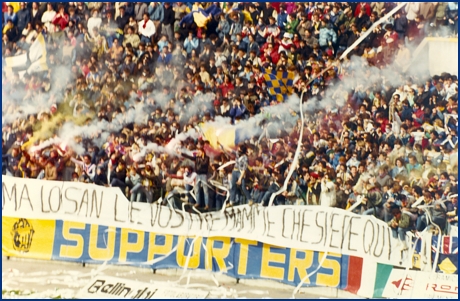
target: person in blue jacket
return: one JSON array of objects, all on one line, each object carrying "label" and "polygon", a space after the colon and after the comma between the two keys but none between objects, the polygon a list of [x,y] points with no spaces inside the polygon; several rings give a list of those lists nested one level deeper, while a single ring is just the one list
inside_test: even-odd
[{"label": "person in blue jacket", "polygon": [[247,112],[248,112],[246,107],[242,103],[240,98],[236,97],[234,101],[233,106],[230,110],[230,114],[233,123],[237,120],[243,119],[246,116]]},{"label": "person in blue jacket", "polygon": [[325,20],[321,20],[321,27],[319,31],[319,45],[320,47],[323,51],[330,46],[336,45],[337,41],[337,34],[333,29],[333,24],[329,23]]}]

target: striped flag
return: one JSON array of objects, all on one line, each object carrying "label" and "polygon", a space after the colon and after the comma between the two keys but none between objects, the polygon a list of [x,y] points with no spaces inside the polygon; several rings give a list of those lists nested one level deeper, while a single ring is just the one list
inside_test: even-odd
[{"label": "striped flag", "polygon": [[385,289],[388,285],[389,278],[393,270],[393,266],[379,263],[371,259],[348,255],[342,255],[342,266],[340,284],[340,289],[347,291],[354,294],[368,298],[382,298]]},{"label": "striped flag", "polygon": [[375,273],[370,272],[374,275],[375,275],[374,290],[372,297],[373,298],[382,298],[384,295],[385,287],[386,289],[391,274],[393,270],[393,266],[378,263],[376,267],[376,269]]},{"label": "striped flag", "polygon": [[341,284],[340,288],[344,290],[354,294],[358,294],[359,288],[360,290],[362,280],[363,264],[363,258],[352,256],[342,255],[342,260]]}]

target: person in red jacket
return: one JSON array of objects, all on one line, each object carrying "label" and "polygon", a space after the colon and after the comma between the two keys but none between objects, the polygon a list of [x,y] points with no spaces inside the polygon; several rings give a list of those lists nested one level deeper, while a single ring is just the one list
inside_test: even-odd
[{"label": "person in red jacket", "polygon": [[276,65],[278,62],[280,57],[279,56],[278,50],[279,48],[278,44],[274,43],[267,43],[263,45],[260,50],[261,54],[261,57],[260,57],[263,64],[267,59],[265,58],[270,57],[272,61],[272,63]]},{"label": "person in red jacket", "polygon": [[226,98],[229,90],[234,90],[234,85],[232,84],[230,76],[227,74],[224,75],[224,80],[222,84],[220,85],[219,89],[221,90],[222,94],[223,97]]},{"label": "person in red jacket", "polygon": [[369,3],[365,2],[362,2],[356,7],[354,15],[356,19],[358,17],[361,11],[365,11],[363,12],[370,17],[371,13],[371,8]]},{"label": "person in red jacket", "polygon": [[67,26],[69,21],[69,17],[65,12],[64,6],[60,4],[58,12],[53,19],[52,22],[60,31],[64,30]]},{"label": "person in red jacket", "polygon": [[414,124],[416,127],[420,127],[423,123],[424,115],[424,111],[421,109],[419,104],[415,103],[414,103],[413,107],[413,111],[412,118],[414,120]]}]

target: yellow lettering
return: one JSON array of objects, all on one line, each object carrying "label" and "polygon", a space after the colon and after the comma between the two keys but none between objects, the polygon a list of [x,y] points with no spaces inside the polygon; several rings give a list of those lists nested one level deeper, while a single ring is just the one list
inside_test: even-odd
[{"label": "yellow lettering", "polygon": [[76,242],[76,246],[64,245],[60,245],[60,256],[63,257],[78,259],[82,257],[83,253],[84,241],[83,236],[80,234],[69,233],[72,228],[73,229],[84,230],[86,226],[86,223],[72,222],[68,222],[64,221],[62,228],[62,234],[64,239],[68,241],[72,241]]},{"label": "yellow lettering", "polygon": [[[173,236],[171,235],[158,235],[154,233],[150,233],[149,238],[149,246],[147,262],[153,260],[155,255],[165,255],[169,253],[172,250],[173,246]],[[164,244],[165,245],[159,245],[155,244],[155,241],[157,236],[161,237],[161,236],[165,237]]]},{"label": "yellow lettering", "polygon": [[276,249],[285,249],[279,247],[271,246],[263,243],[262,255],[261,272],[261,277],[283,280],[284,274],[284,268],[280,267],[275,267],[269,266],[270,262],[281,263],[285,263],[285,259],[286,259],[284,254],[279,254],[270,252],[271,248]]},{"label": "yellow lettering", "polygon": [[[322,267],[326,269],[332,270],[332,274],[325,274],[318,271],[316,283],[319,286],[338,287],[340,280],[340,266],[338,258],[342,256],[339,254],[328,253],[327,258],[323,261]],[[319,257],[319,263],[321,262],[323,257],[324,257],[324,253],[320,252]]]},{"label": "yellow lettering", "polygon": [[[195,240],[193,247],[193,250],[188,263],[187,268],[194,269],[198,268],[200,263],[200,250],[202,242],[202,236],[197,238],[189,239],[187,244],[190,248],[191,241]],[[188,251],[187,249],[187,254],[184,254],[186,241],[187,237],[183,236],[178,236],[178,248],[176,254],[176,258],[177,264],[181,267],[185,267],[187,261]]]},{"label": "yellow lettering", "polygon": [[[227,271],[225,259],[229,254],[230,250],[230,245],[231,239],[227,237],[223,237],[219,238],[208,238],[206,245],[206,270],[212,270],[212,259],[213,257],[216,261],[220,271]],[[222,248],[215,248],[215,241],[220,241],[223,243]]]},{"label": "yellow lettering", "polygon": [[235,243],[241,244],[240,245],[239,261],[238,266],[238,274],[241,275],[246,275],[247,269],[249,247],[249,245],[257,246],[257,242],[255,241],[251,241],[243,239],[235,239]]},{"label": "yellow lettering", "polygon": [[[295,280],[295,272],[299,275],[300,280],[304,279],[307,274],[307,269],[312,266],[313,258],[313,251],[307,251],[291,249],[290,254],[288,280],[292,282]],[[310,279],[306,278],[305,283],[310,284]],[[303,259],[298,258],[298,254],[299,255],[303,253]]]},{"label": "yellow lettering", "polygon": [[115,243],[116,229],[113,227],[108,227],[107,232],[107,241],[104,237],[106,233],[102,234],[102,239],[105,244],[105,248],[97,248],[98,238],[98,230],[99,226],[92,223],[90,230],[90,234],[88,250],[89,256],[94,260],[99,260],[104,261],[113,259],[115,248]]},{"label": "yellow lettering", "polygon": [[[127,260],[127,254],[130,253],[138,253],[142,251],[144,247],[144,232],[140,231],[122,228],[121,231],[120,247],[119,260],[121,262],[126,262]],[[133,243],[128,242],[128,238],[130,233],[133,233],[137,235],[137,242]]]}]

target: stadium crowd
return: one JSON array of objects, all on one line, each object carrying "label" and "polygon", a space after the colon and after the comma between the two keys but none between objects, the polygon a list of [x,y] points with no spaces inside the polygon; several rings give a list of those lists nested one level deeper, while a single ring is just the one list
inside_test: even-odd
[{"label": "stadium crowd", "polygon": [[[377,27],[341,61],[340,56],[380,18],[398,4],[381,2],[237,3],[127,2],[3,3],[3,67],[7,58],[28,52],[37,36],[42,34],[46,42],[48,70],[23,74],[3,68],[2,140],[3,175],[48,180],[81,181],[104,186],[119,187],[131,201],[152,202],[171,193],[177,186],[188,192],[186,201],[203,210],[220,210],[228,196],[227,207],[243,204],[268,206],[271,195],[282,187],[294,157],[298,140],[302,138],[300,158],[286,191],[276,197],[273,205],[293,204],[337,207],[375,216],[389,223],[402,238],[409,229],[422,230],[433,221],[445,232],[450,225],[457,225],[458,159],[458,77],[450,74],[408,76],[399,71],[397,85],[383,78],[345,88],[344,102],[339,105],[317,105],[305,112],[307,121],[302,125],[296,109],[285,110],[268,92],[263,73],[271,69],[295,73],[293,89],[298,96],[305,92],[303,103],[330,103],[330,92],[354,74],[354,56],[366,61],[368,66],[384,69],[390,66],[405,67],[410,60],[410,52],[427,36],[457,37],[457,2],[410,3]],[[259,117],[260,132],[233,147],[211,145],[199,128],[200,123],[220,120],[237,125]],[[103,124],[111,124],[96,134],[80,133],[68,144],[56,142],[71,132],[62,131],[68,123],[75,128]],[[301,125],[305,129],[303,137],[299,137]]]}]

